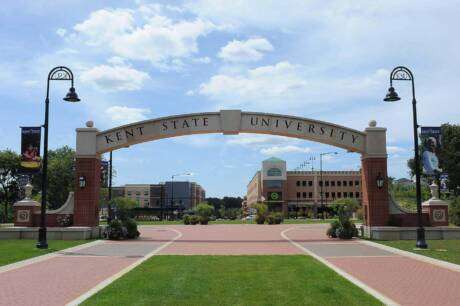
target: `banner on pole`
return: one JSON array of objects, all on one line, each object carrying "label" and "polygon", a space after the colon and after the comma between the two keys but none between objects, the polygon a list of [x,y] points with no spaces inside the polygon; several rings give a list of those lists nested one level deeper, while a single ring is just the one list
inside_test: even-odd
[{"label": "banner on pole", "polygon": [[41,127],[21,127],[21,167],[28,172],[32,172],[39,171],[41,163],[40,153],[41,131]]},{"label": "banner on pole", "polygon": [[440,174],[442,170],[439,166],[439,154],[441,147],[442,143],[441,132],[441,127],[421,127],[421,136],[420,136],[423,147],[422,156],[422,163],[424,171],[426,175],[432,176]]}]

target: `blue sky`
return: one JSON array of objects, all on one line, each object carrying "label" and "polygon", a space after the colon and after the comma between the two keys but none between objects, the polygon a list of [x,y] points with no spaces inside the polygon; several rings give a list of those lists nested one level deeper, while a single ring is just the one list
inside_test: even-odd
[{"label": "blue sky", "polygon": [[[75,86],[83,103],[67,104],[62,101],[69,84],[52,83],[51,99],[50,148],[66,145],[75,146],[75,129],[91,119],[100,130],[136,121],[168,115],[235,108],[247,111],[275,112],[327,121],[362,130],[374,119],[381,126],[388,127],[389,174],[396,177],[407,177],[406,161],[412,154],[412,124],[409,83],[394,84],[403,101],[387,105],[381,100],[387,90],[389,74],[394,65],[409,66],[415,72],[420,125],[435,126],[445,122],[458,123],[459,45],[455,30],[460,28],[460,5],[458,1],[237,1],[75,1],[5,1],[0,8],[0,100],[1,109],[0,149],[20,149],[20,126],[42,125],[47,72],[54,66],[67,65],[76,75]],[[244,195],[247,184],[264,159],[273,156],[285,159],[290,170],[316,155],[315,169],[319,167],[318,156],[320,152],[337,151],[341,154],[325,160],[324,169],[337,170],[360,169],[359,155],[317,143],[273,136],[241,134],[237,136],[209,135],[186,136],[141,144],[114,152],[114,165],[118,173],[115,184],[152,183],[168,180],[175,173],[194,172],[192,179],[203,185],[209,196]]]}]

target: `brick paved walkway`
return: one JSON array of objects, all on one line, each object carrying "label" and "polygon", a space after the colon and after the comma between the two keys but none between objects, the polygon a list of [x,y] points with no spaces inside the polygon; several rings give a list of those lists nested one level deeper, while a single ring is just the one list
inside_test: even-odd
[{"label": "brick paved walkway", "polygon": [[246,225],[176,226],[141,227],[142,238],[134,241],[116,242],[104,241],[72,250],[62,251],[47,259],[2,272],[0,267],[0,305],[63,305],[79,297],[123,270],[138,263],[156,251],[160,254],[190,255],[194,254],[215,255],[306,254],[311,254],[339,272],[352,277],[375,294],[401,305],[460,305],[460,272],[398,254],[391,250],[374,247],[358,240],[342,241],[327,238],[325,234],[328,225]]},{"label": "brick paved walkway", "polygon": [[19,305],[23,306],[32,305],[50,306],[55,305],[64,305],[80,296],[97,285],[101,282],[140,260],[146,255],[152,252],[175,237],[178,233],[165,229],[158,230],[151,228],[143,231],[143,238],[135,241],[123,242],[101,241],[97,244],[81,248],[70,252],[65,250],[56,253],[56,255],[41,261],[0,273],[0,305]]},{"label": "brick paved walkway", "polygon": [[444,268],[434,264],[422,261],[380,248],[368,245],[358,240],[344,241],[328,239],[322,242],[308,240],[313,226],[316,231],[325,231],[327,227],[320,225],[297,227],[286,232],[286,236],[310,252],[350,275],[381,294],[401,305],[415,305],[419,306],[428,305],[460,305],[460,270]]}]

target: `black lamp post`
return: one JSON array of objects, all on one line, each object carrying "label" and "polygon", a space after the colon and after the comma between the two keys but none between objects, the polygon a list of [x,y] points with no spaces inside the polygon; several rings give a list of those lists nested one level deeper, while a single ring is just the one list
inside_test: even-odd
[{"label": "black lamp post", "polygon": [[336,155],[339,153],[337,152],[323,152],[325,153],[320,153],[320,201],[322,212],[323,218],[324,220],[324,207],[323,198],[324,200],[323,193],[323,187],[324,183],[323,179],[322,162],[322,157],[326,155],[330,155],[332,154]]},{"label": "black lamp post", "polygon": [[37,248],[44,249],[48,248],[46,233],[46,212],[47,190],[47,176],[48,154],[48,139],[49,117],[49,89],[51,80],[71,80],[71,86],[67,95],[62,99],[68,102],[79,102],[80,100],[74,89],[74,79],[72,71],[68,67],[59,66],[54,68],[49,72],[47,80],[47,87],[45,103],[45,113],[44,134],[44,148],[42,169],[41,196],[41,207],[40,224],[38,242],[36,243]]},{"label": "black lamp post", "polygon": [[418,221],[417,236],[416,247],[425,249],[428,247],[425,238],[425,231],[423,225],[422,215],[421,198],[420,162],[418,143],[418,129],[415,93],[414,77],[411,71],[407,67],[399,66],[392,70],[390,77],[390,86],[386,95],[383,101],[390,102],[394,102],[400,100],[400,98],[396,92],[392,85],[392,80],[411,81],[412,89],[412,98],[413,120],[414,148],[414,161],[416,180],[416,189],[417,211],[417,223]]}]

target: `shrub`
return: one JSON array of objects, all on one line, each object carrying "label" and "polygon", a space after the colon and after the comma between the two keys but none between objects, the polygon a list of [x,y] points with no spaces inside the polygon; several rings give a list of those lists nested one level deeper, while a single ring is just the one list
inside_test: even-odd
[{"label": "shrub", "polygon": [[268,208],[266,204],[262,203],[255,204],[256,214],[255,220],[257,224],[264,224],[268,214]]},{"label": "shrub", "polygon": [[352,238],[357,236],[358,235],[358,231],[355,225],[352,221],[348,220],[341,224],[341,225],[336,231],[338,238],[343,239],[352,239]]},{"label": "shrub", "polygon": [[126,227],[126,238],[131,239],[135,239],[139,237],[140,235],[140,233],[137,228],[137,224],[135,220],[130,218],[127,218],[123,223],[124,227]]},{"label": "shrub", "polygon": [[271,225],[274,224],[275,224],[275,218],[273,213],[270,213],[266,218],[267,223]]},{"label": "shrub", "polygon": [[330,225],[330,227],[327,232],[327,235],[332,238],[349,239],[353,238],[353,237],[358,235],[357,229],[354,223],[350,219],[350,211],[348,210],[346,205],[341,205],[343,206],[338,206],[337,211],[339,219],[334,221]]},{"label": "shrub", "polygon": [[460,197],[455,197],[451,202],[449,206],[449,222],[457,226],[460,226]]},{"label": "shrub", "polygon": [[185,225],[190,225],[190,222],[191,216],[187,214],[185,216],[184,214],[183,221]]},{"label": "shrub", "polygon": [[284,218],[282,213],[278,212],[273,214],[274,218],[275,224],[280,224],[282,223]]},{"label": "shrub", "polygon": [[126,229],[124,229],[121,221],[117,219],[113,219],[115,220],[110,221],[106,229],[106,236],[108,239],[115,240],[119,240],[124,238],[125,237]]},{"label": "shrub", "polygon": [[341,226],[339,221],[338,220],[334,220],[330,225],[329,229],[327,231],[327,236],[329,236],[331,238],[337,238],[337,231],[340,227]]},{"label": "shrub", "polygon": [[190,223],[191,225],[195,225],[199,223],[200,221],[200,217],[196,215],[192,215],[191,217],[190,215]]},{"label": "shrub", "polygon": [[206,203],[201,203],[196,206],[195,211],[199,219],[200,224],[204,225],[208,224],[209,220],[209,219],[214,211],[214,207]]}]

